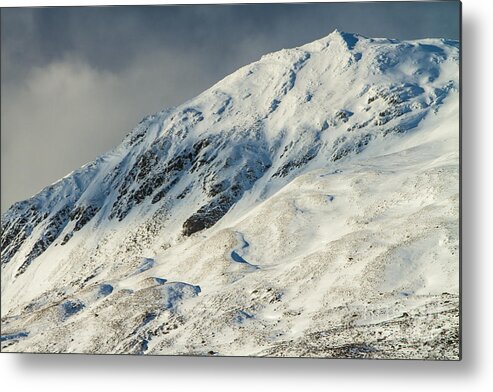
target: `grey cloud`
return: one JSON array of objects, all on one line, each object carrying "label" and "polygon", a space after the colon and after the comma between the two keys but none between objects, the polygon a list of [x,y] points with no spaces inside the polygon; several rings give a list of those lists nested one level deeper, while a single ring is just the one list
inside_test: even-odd
[{"label": "grey cloud", "polygon": [[2,130],[15,130],[15,132],[2,132],[2,206],[8,208],[8,202],[3,206],[4,201],[16,200],[21,192],[25,198],[69,172],[111,148],[145,115],[159,110],[166,106],[164,102],[188,100],[188,92],[181,89],[181,84],[192,83],[203,90],[209,87],[201,79],[196,63],[182,53],[170,55],[152,55],[117,74],[95,69],[74,59],[65,59],[31,71],[22,87],[5,90],[8,99],[2,98]]}]

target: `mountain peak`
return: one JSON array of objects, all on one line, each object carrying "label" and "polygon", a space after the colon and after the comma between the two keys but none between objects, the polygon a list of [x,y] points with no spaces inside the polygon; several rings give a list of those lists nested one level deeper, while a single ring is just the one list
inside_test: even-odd
[{"label": "mountain peak", "polygon": [[355,47],[359,40],[368,38],[361,35],[360,34],[342,31],[338,29],[336,29],[326,36],[307,44],[302,46],[302,48],[313,50],[322,50],[330,45],[330,43],[335,43],[341,45],[343,48],[351,50]]},{"label": "mountain peak", "polygon": [[335,29],[329,36],[333,37],[334,38],[336,37],[342,40],[347,47],[348,49],[352,50],[359,40],[363,36],[354,33],[346,32]]}]

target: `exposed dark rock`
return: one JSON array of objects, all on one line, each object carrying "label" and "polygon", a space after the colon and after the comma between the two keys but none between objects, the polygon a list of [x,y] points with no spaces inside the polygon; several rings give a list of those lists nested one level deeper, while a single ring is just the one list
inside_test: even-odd
[{"label": "exposed dark rock", "polygon": [[184,199],[191,191],[193,187],[193,183],[190,183],[177,197],[177,199]]},{"label": "exposed dark rock", "polygon": [[225,196],[208,204],[203,206],[194,214],[185,221],[183,225],[183,235],[188,236],[194,233],[213,226],[218,221],[222,218],[234,203],[233,199]]},{"label": "exposed dark rock", "polygon": [[[33,205],[18,216],[12,220],[6,222],[2,221],[1,246],[1,260],[2,264],[7,264],[17,252],[24,242],[31,234],[34,228],[46,217],[39,213],[36,207]],[[12,208],[18,207],[18,205],[14,205]]]},{"label": "exposed dark rock", "polygon": [[63,241],[59,244],[63,246],[64,245],[73,237],[74,232],[72,231],[68,233],[67,233],[62,240]]},{"label": "exposed dark rock", "polygon": [[[231,180],[227,179],[221,182],[215,182],[213,173],[209,172],[210,184],[207,181],[207,174],[205,178],[206,180],[203,186],[206,194],[211,198],[210,202],[204,205],[186,220],[183,225],[183,235],[188,236],[194,233],[213,226],[221,219],[243,194],[246,190],[250,189],[253,185],[265,172],[270,166],[270,162],[264,161],[253,161],[251,164],[244,166],[240,172]],[[224,168],[229,166],[227,158],[224,163]],[[249,149],[246,145],[245,149]]]},{"label": "exposed dark rock", "polygon": [[74,227],[74,231],[79,231],[97,214],[101,207],[93,206],[80,206],[70,212],[70,220],[77,220],[77,221]]},{"label": "exposed dark rock", "polygon": [[272,177],[284,177],[288,175],[293,169],[299,168],[305,165],[310,161],[316,157],[320,149],[320,144],[317,144],[314,146],[300,158],[289,161],[283,165],[274,173]]},{"label": "exposed dark rock", "polygon": [[26,257],[24,262],[19,268],[15,276],[18,276],[25,272],[25,271],[32,261],[40,255],[53,243],[69,221],[70,206],[65,206],[54,215],[38,240],[33,246],[30,252]]},{"label": "exposed dark rock", "polygon": [[343,110],[339,110],[335,115],[335,118],[345,123],[345,121],[346,123],[349,119],[353,114],[353,112],[347,110],[341,109]]},{"label": "exposed dark rock", "polygon": [[365,148],[375,136],[372,134],[364,134],[362,135],[358,135],[357,137],[349,139],[345,136],[343,136],[337,139],[334,144],[334,152],[331,157],[331,161],[337,161],[348,155],[352,153],[358,153],[362,152]]},{"label": "exposed dark rock", "polygon": [[176,177],[159,191],[156,193],[152,199],[151,203],[154,204],[160,201],[179,181],[179,177]]}]

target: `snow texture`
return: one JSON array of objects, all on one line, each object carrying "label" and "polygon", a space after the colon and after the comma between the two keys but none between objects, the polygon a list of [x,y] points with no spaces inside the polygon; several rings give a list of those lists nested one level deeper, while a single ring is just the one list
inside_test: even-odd
[{"label": "snow texture", "polygon": [[459,50],[457,41],[434,39],[407,41],[369,38],[336,30],[328,36],[298,48],[271,53],[238,70],[185,104],[144,118],[117,147],[46,188],[30,199],[15,204],[1,217],[2,319],[2,351],[381,358],[459,359]]}]

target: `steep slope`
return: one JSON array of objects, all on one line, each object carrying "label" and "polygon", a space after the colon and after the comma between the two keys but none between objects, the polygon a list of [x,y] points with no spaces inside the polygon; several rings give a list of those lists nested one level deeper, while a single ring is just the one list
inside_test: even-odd
[{"label": "steep slope", "polygon": [[436,39],[405,41],[374,39],[337,31],[303,47],[272,53],[230,75],[190,102],[145,118],[118,147],[48,187],[30,199],[13,205],[2,217],[2,349],[16,351],[120,352],[155,354],[189,353],[194,354],[342,356],[456,358],[458,354],[458,42]]}]

